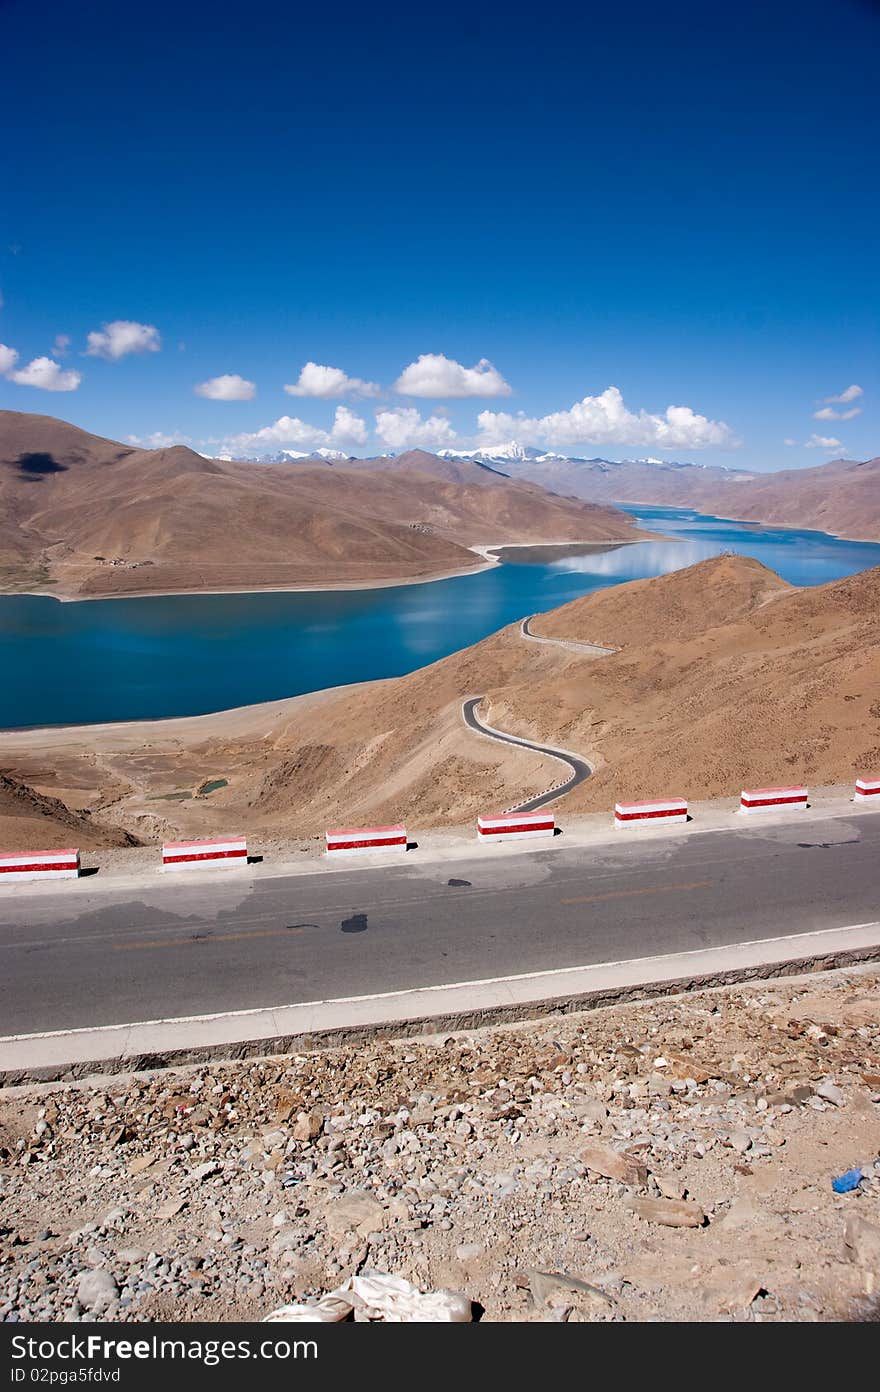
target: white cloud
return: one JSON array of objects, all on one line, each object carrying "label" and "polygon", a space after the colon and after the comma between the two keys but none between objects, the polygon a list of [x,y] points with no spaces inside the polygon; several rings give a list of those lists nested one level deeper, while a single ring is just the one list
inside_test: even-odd
[{"label": "white cloud", "polygon": [[120,320],[104,324],[101,331],[88,332],[86,355],[97,356],[114,361],[133,353],[155,352],[160,350],[161,340],[159,333],[155,326],[144,324],[134,321],[124,321]]},{"label": "white cloud", "polygon": [[791,447],[796,446],[797,442],[794,438],[786,437],[783,442],[785,446]]},{"label": "white cloud", "polygon": [[7,372],[10,379],[20,385],[29,386],[49,391],[67,392],[76,390],[82,379],[80,373],[74,370],[63,370],[57,362],[45,356],[34,359],[24,367],[16,371]]},{"label": "white cloud", "polygon": [[355,445],[362,446],[366,443],[368,436],[366,422],[345,405],[336,407],[334,423],[330,433],[330,443],[340,445]]},{"label": "white cloud", "polygon": [[376,414],[376,434],[385,446],[394,449],[424,448],[428,449],[453,444],[458,437],[446,417],[435,414],[424,420],[416,408],[410,407],[380,409]]},{"label": "white cloud", "polygon": [[395,384],[395,390],[402,395],[430,398],[499,397],[509,395],[512,389],[493,365],[485,357],[469,369],[442,354],[423,354],[405,368]]},{"label": "white cloud", "polygon": [[130,444],[149,449],[170,447],[175,445],[191,443],[190,437],[180,433],[167,433],[160,431],[156,431],[145,437],[130,435],[127,438]]},{"label": "white cloud", "polygon": [[823,404],[846,404],[863,396],[864,392],[862,387],[856,384],[852,384],[842,392],[836,395],[832,395],[823,399]]},{"label": "white cloud", "polygon": [[224,374],[194,386],[194,392],[199,396],[213,400],[232,401],[252,400],[256,393],[255,384],[237,374]]},{"label": "white cloud", "polygon": [[586,396],[569,409],[534,418],[502,412],[483,411],[479,415],[480,443],[486,446],[508,440],[514,435],[519,442],[565,449],[587,444],[612,444],[684,449],[697,449],[707,447],[735,447],[739,442],[727,424],[709,419],[686,406],[668,406],[663,416],[640,410],[637,415],[626,409],[620,389],[612,386],[596,396]]},{"label": "white cloud", "polygon": [[818,448],[828,450],[834,450],[842,448],[842,442],[838,439],[834,437],[825,437],[814,433],[806,442],[806,448]]},{"label": "white cloud", "polygon": [[375,397],[381,392],[378,384],[358,378],[350,377],[341,369],[308,361],[301,370],[296,384],[284,384],[284,391],[293,396],[326,399],[337,398],[346,395],[358,395],[364,397]]},{"label": "white cloud", "polygon": [[17,361],[19,356],[18,351],[4,344],[0,344],[0,375],[5,375],[9,374]]},{"label": "white cloud", "polygon": [[351,446],[365,444],[367,437],[366,422],[344,405],[336,408],[333,427],[328,431],[310,424],[297,417],[282,416],[272,424],[250,433],[243,433],[229,438],[222,443],[226,453],[241,454],[270,452],[274,449],[300,447],[310,450],[330,446]]},{"label": "white cloud", "polygon": [[842,412],[834,410],[831,406],[826,406],[813,413],[813,418],[820,421],[829,420],[849,420],[859,415],[863,408],[858,406]]},{"label": "white cloud", "polygon": [[52,350],[52,355],[58,357],[66,355],[70,347],[71,340],[70,335],[62,333],[58,333],[55,338]]}]

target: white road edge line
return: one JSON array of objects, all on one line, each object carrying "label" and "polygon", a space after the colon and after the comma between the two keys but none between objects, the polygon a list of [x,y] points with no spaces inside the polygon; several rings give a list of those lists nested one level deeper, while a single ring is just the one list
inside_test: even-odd
[{"label": "white road edge line", "polygon": [[553,968],[511,975],[426,986],[403,987],[392,991],[244,1009],[184,1017],[172,1017],[126,1023],[89,1026],[63,1030],[0,1037],[0,1045],[90,1034],[241,1018],[290,1010],[303,1010],[336,1005],[360,1004],[414,994],[437,993],[473,987],[483,987],[578,973],[592,970],[631,966],[638,962],[665,962],[705,956],[713,952],[736,950],[845,933],[871,928],[880,928],[880,920],[747,941],[654,956],[605,961],[570,967]]}]

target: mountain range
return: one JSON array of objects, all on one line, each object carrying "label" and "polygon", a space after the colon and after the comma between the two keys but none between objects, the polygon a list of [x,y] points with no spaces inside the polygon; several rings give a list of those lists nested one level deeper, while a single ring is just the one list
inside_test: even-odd
[{"label": "mountain range", "polygon": [[443,450],[444,456],[469,459],[507,471],[514,478],[525,478],[557,492],[604,504],[650,504],[691,508],[718,516],[782,526],[815,529],[858,540],[880,540],[880,457],[859,461],[841,459],[813,467],[762,473],[710,465],[651,458],[619,461],[572,457],[544,452],[514,442],[465,455]]},{"label": "mountain range", "polygon": [[183,445],[147,450],[99,437],[51,417],[4,411],[0,413],[0,589],[42,589],[70,598],[160,592],[350,586],[413,581],[470,569],[485,563],[472,547],[515,542],[616,542],[640,539],[630,519],[615,509],[549,493],[528,479],[512,479],[474,461],[446,460],[415,450],[391,460],[333,462],[317,459],[262,465],[208,459]]}]

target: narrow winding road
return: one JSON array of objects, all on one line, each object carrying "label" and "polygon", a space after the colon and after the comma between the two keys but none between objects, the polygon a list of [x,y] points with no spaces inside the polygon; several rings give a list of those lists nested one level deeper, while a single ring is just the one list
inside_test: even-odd
[{"label": "narrow winding road", "polygon": [[595,644],[541,636],[532,632],[531,625],[534,615],[522,620],[521,627],[522,636],[534,642],[560,647],[569,651],[583,653],[588,656],[597,657],[612,655],[617,649],[605,647]]},{"label": "narrow winding road", "polygon": [[563,796],[591,776],[592,768],[588,762],[577,755],[499,731],[483,723],[476,714],[476,709],[484,698],[479,696],[465,700],[462,707],[462,716],[467,727],[476,732],[501,742],[522,747],[536,753],[556,759],[566,765],[572,771],[569,778],[539,795],[506,810],[510,812],[529,812],[536,811]]},{"label": "narrow winding road", "polygon": [[[466,699],[462,707],[463,721],[469,729],[501,742],[519,746],[560,761],[571,770],[570,776],[539,795],[507,809],[506,812],[533,812],[561,798],[590,777],[593,771],[588,761],[570,752],[539,744],[495,729],[483,723],[476,714],[477,708],[484,698],[480,696]],[[598,645],[545,637],[531,633],[532,615],[523,619],[520,626],[522,636],[533,642],[560,647],[566,650],[594,657],[608,656],[617,650]]]}]

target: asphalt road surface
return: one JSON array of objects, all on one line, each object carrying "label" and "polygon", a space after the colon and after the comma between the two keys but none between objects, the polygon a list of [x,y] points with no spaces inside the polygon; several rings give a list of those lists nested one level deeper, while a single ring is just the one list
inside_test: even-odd
[{"label": "asphalt road surface", "polygon": [[870,812],[833,818],[794,814],[789,822],[686,836],[640,837],[588,847],[555,847],[516,856],[477,846],[469,859],[420,864],[417,852],[406,864],[285,878],[250,878],[236,871],[218,871],[216,880],[163,877],[136,892],[78,886],[27,896],[5,889],[0,900],[0,1034],[27,1033],[286,1004],[625,959],[870,922],[880,917],[880,814]]},{"label": "asphalt road surface", "polygon": [[518,804],[509,810],[519,812],[534,812],[562,797],[591,776],[592,768],[588,762],[578,756],[560,751],[550,746],[546,746],[492,729],[482,723],[475,712],[483,697],[469,698],[463,703],[462,714],[465,724],[473,730],[498,741],[526,748],[536,753],[552,757],[571,769],[571,776],[563,782],[535,797]]},{"label": "asphalt road surface", "polygon": [[557,646],[565,650],[584,653],[593,657],[611,656],[617,650],[596,644],[572,640],[547,637],[533,633],[531,627],[532,619],[536,616],[529,616],[521,621],[521,632],[524,637],[536,643]]}]

